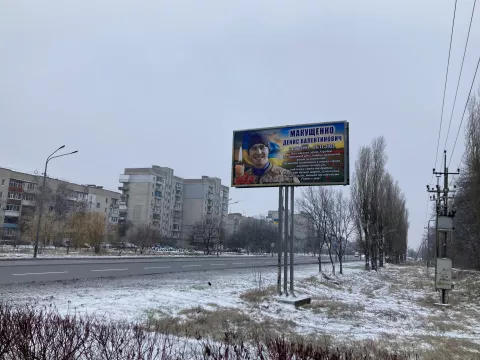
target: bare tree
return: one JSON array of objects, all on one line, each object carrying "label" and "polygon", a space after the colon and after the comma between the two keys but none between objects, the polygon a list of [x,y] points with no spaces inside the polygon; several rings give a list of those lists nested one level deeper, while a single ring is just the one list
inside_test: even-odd
[{"label": "bare tree", "polygon": [[198,243],[199,242],[203,243],[206,255],[210,255],[211,250],[214,245],[219,243],[220,239],[222,223],[220,219],[212,217],[205,217],[192,225],[191,236],[194,243]]},{"label": "bare tree", "polygon": [[455,230],[448,246],[453,261],[455,266],[480,270],[480,99],[477,97],[472,97],[469,104],[469,108],[468,119],[465,132],[465,143],[466,145],[463,164],[461,166],[461,174],[458,178],[457,183],[458,190],[456,195],[454,204],[456,209],[455,226]]},{"label": "bare tree", "polygon": [[297,202],[297,208],[306,218],[307,233],[310,233],[315,240],[315,245],[314,247],[318,249],[319,272],[322,272],[321,258],[322,250],[327,240],[327,216],[324,205],[327,189],[323,187],[307,187],[302,193],[301,198]]},{"label": "bare tree", "polygon": [[129,235],[130,242],[136,245],[140,249],[140,253],[143,254],[145,249],[153,247],[160,238],[160,231],[153,227],[146,224],[142,224],[133,228],[130,237]]},{"label": "bare tree", "polygon": [[332,264],[333,272],[335,274],[335,265],[332,258],[332,254],[331,250],[333,249],[339,260],[340,270],[340,274],[343,274],[343,256],[344,258],[346,244],[353,230],[352,223],[352,213],[348,198],[344,196],[342,190],[332,191],[330,196],[326,198],[329,203],[325,202],[325,206],[327,217],[327,226],[330,231],[329,237],[330,241],[329,248],[329,253]]},{"label": "bare tree", "polygon": [[364,146],[360,149],[358,157],[355,163],[355,170],[353,178],[353,183],[351,187],[352,209],[355,227],[357,234],[357,238],[360,242],[359,246],[362,248],[365,255],[365,269],[370,270],[370,262],[371,246],[370,231],[371,215],[370,208],[371,204],[372,188],[370,176],[372,164],[372,152],[369,146]]},{"label": "bare tree", "polygon": [[85,238],[89,244],[93,246],[96,254],[100,254],[100,250],[101,242],[104,240],[106,231],[106,218],[103,214],[99,213],[92,212],[88,212],[83,215],[84,216],[83,231],[81,231],[85,234]]}]

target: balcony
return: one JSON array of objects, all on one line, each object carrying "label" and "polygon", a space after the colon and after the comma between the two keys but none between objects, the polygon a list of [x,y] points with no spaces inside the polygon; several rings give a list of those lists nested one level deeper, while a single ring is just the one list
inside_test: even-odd
[{"label": "balcony", "polygon": [[29,187],[25,186],[24,185],[23,192],[27,193],[31,193],[32,194],[36,192],[36,186],[32,188],[27,188]]},{"label": "balcony", "polygon": [[174,206],[174,210],[179,211],[181,211],[182,207],[180,204],[175,204]]},{"label": "balcony", "polygon": [[123,192],[127,192],[129,190],[128,186],[123,185],[123,186],[118,187],[118,190]]},{"label": "balcony", "polygon": [[162,197],[162,193],[158,191],[154,191],[156,192],[154,194],[155,198],[161,199]]},{"label": "balcony", "polygon": [[174,225],[175,224],[179,224],[180,222],[180,218],[178,217],[174,217],[173,220]]},{"label": "balcony", "polygon": [[20,211],[6,210],[5,212],[5,216],[14,217],[19,217],[20,215]]},{"label": "balcony", "polygon": [[120,174],[119,181],[121,183],[126,183],[130,182],[130,175],[126,175],[122,174],[121,176]]},{"label": "balcony", "polygon": [[23,199],[21,202],[22,205],[25,206],[35,206],[36,204],[35,200],[27,200]]},{"label": "balcony", "polygon": [[17,229],[18,228],[18,224],[6,223],[4,223],[3,226],[3,228]]},{"label": "balcony", "polygon": [[214,194],[212,193],[214,192],[208,192],[207,195],[208,200],[209,199],[213,199]]}]

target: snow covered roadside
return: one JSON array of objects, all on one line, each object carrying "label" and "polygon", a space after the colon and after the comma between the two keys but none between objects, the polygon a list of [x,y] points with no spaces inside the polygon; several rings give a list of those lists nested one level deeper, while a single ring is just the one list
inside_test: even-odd
[{"label": "snow covered roadside", "polygon": [[157,318],[167,317],[188,320],[200,315],[213,314],[222,310],[227,316],[234,315],[243,321],[250,319],[260,322],[277,322],[283,332],[317,337],[324,335],[333,341],[345,343],[356,341],[374,340],[391,347],[400,344],[412,344],[417,349],[430,349],[455,341],[451,345],[480,350],[480,282],[478,273],[457,272],[457,283],[451,297],[452,306],[447,308],[432,305],[440,299],[433,289],[433,283],[423,267],[415,266],[388,266],[377,273],[363,271],[356,262],[345,265],[344,274],[335,277],[339,285],[327,282],[318,273],[318,265],[296,266],[297,294],[312,296],[312,305],[296,309],[290,305],[277,302],[272,287],[276,282],[276,268],[226,270],[219,272],[210,271],[123,278],[100,279],[4,286],[0,300],[17,304],[27,303],[42,306],[54,305],[63,314],[74,312],[100,316],[112,321],[144,321],[153,316]]}]

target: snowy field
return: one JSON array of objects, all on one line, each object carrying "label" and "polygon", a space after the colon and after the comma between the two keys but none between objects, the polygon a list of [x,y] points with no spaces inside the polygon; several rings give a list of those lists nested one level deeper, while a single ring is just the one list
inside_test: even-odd
[{"label": "snowy field", "polygon": [[[480,359],[480,274],[474,272],[456,271],[454,275],[456,285],[450,296],[450,307],[438,307],[439,295],[433,289],[433,268],[428,274],[424,266],[388,266],[377,273],[363,271],[359,262],[345,265],[344,275],[337,275],[333,277],[338,285],[318,275],[318,265],[296,266],[296,296],[307,295],[313,299],[310,305],[296,309],[291,305],[278,302],[275,294],[276,268],[226,270],[219,272],[210,271],[146,276],[13,285],[3,286],[0,301],[18,304],[33,304],[37,306],[54,306],[63,314],[75,312],[103,317],[110,321],[127,321],[154,324],[165,330],[168,326],[186,324],[197,327],[199,331],[211,331],[211,337],[227,322],[238,330],[253,331],[264,326],[270,332],[327,340],[332,343],[351,344],[373,341],[383,347],[425,353],[438,353],[437,359],[449,359],[448,350],[461,351],[464,359]],[[331,267],[323,265],[325,273],[331,272]],[[163,320],[165,328],[160,327]]]}]

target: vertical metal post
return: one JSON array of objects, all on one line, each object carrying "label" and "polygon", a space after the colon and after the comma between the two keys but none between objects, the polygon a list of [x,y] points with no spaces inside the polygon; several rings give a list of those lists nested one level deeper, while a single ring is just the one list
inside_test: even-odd
[{"label": "vertical metal post", "polygon": [[37,257],[39,241],[41,223],[42,211],[44,206],[45,196],[45,188],[46,182],[47,168],[49,159],[47,159],[45,164],[45,168],[43,177],[43,181],[41,197],[39,206],[38,219],[37,225],[36,236],[34,247],[34,252],[33,257],[35,258]]},{"label": "vertical metal post", "polygon": [[289,229],[288,225],[289,221],[289,214],[288,207],[289,203],[288,192],[289,187],[285,186],[285,194],[284,221],[284,236],[283,240],[284,262],[284,292],[287,297],[288,295],[288,249]]},{"label": "vertical metal post", "polygon": [[291,194],[290,195],[290,201],[291,199],[290,206],[291,215],[290,232],[290,293],[293,297],[294,295],[294,188],[293,185],[290,189]]},{"label": "vertical metal post", "polygon": [[281,185],[279,188],[279,196],[278,219],[278,225],[277,248],[278,253],[277,276],[277,291],[278,295],[282,295],[281,286],[281,277],[282,259],[281,254],[282,256],[282,242],[283,244],[282,238],[283,226],[282,228],[283,220],[283,188]]}]

